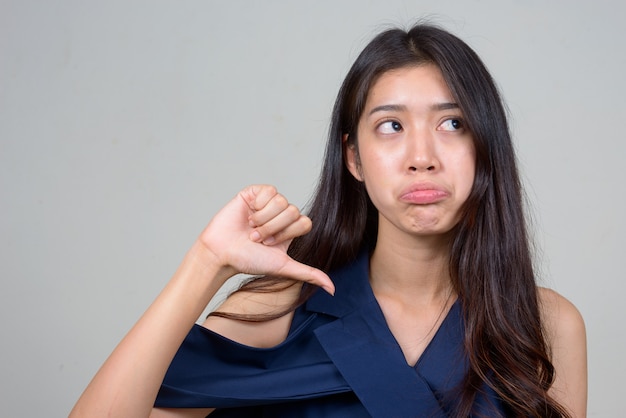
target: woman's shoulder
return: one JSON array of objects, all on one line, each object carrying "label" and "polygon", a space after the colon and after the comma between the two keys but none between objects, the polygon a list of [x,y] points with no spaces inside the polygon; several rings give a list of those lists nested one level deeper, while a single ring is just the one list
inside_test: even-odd
[{"label": "woman's shoulder", "polygon": [[585,324],[582,316],[578,309],[567,299],[555,291],[547,288],[539,288],[538,292],[544,331],[549,348],[550,357],[555,371],[555,379],[549,392],[552,397],[569,411],[573,417],[586,417],[587,389],[587,357]]},{"label": "woman's shoulder", "polygon": [[538,287],[538,294],[543,325],[549,339],[550,340],[556,337],[570,337],[584,336],[585,327],[583,318],[580,312],[572,302],[554,290],[543,287]]},{"label": "woman's shoulder", "polygon": [[302,282],[288,281],[282,284],[276,284],[273,289],[270,285],[262,291],[251,291],[241,290],[233,293],[217,308],[216,312],[233,316],[246,317],[251,319],[245,320],[227,318],[220,316],[209,316],[202,325],[207,328],[229,339],[248,346],[260,348],[268,348],[276,346],[285,340],[289,332],[293,316],[293,311],[274,319],[264,321],[263,317],[288,309],[300,296]]}]

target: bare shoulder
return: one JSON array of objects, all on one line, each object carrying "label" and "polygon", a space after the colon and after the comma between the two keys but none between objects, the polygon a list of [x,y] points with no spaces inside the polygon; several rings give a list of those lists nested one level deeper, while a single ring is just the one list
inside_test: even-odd
[{"label": "bare shoulder", "polygon": [[583,318],[578,309],[567,299],[553,290],[539,287],[538,291],[543,325],[550,351],[551,360],[555,369],[555,379],[550,391],[550,395],[567,409],[575,418],[586,417],[587,401],[587,361],[586,332]]},{"label": "bare shoulder", "polygon": [[554,339],[565,338],[584,339],[585,335],[585,327],[583,317],[573,303],[552,289],[540,287],[538,291],[541,312],[544,328],[550,342]]},{"label": "bare shoulder", "polygon": [[[268,348],[280,344],[287,336],[293,317],[293,311],[281,317],[267,321],[252,321],[238,320],[214,316],[209,316],[202,325],[207,328],[225,337],[244,345],[260,348]],[[262,292],[240,291],[232,294],[215,310],[217,312],[254,317],[272,314],[283,310],[293,304],[300,295],[302,282],[289,281],[274,288],[266,289]]]}]

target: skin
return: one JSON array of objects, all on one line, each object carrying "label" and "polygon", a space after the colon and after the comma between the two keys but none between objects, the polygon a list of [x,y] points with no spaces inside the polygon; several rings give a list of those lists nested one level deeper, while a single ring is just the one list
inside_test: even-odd
[{"label": "skin", "polygon": [[556,379],[548,393],[569,411],[574,418],[583,418],[587,416],[587,352],[585,324],[581,314],[571,302],[561,295],[551,289],[539,288],[539,298],[542,309],[542,318],[548,341],[552,354],[552,362],[555,368]]},{"label": "skin", "polygon": [[[456,297],[452,292],[447,264],[447,246],[451,230],[458,221],[459,209],[469,194],[473,180],[475,159],[472,138],[463,128],[463,116],[456,107],[437,67],[421,66],[391,71],[382,75],[371,89],[358,129],[358,143],[344,146],[345,163],[354,177],[364,182],[373,202],[379,210],[379,236],[370,263],[370,282],[390,328],[403,351],[408,365],[416,363]],[[204,417],[212,409],[160,409],[152,407],[167,368],[180,344],[207,304],[226,280],[237,273],[282,275],[294,279],[294,285],[274,293],[234,293],[218,310],[235,313],[260,314],[288,305],[297,297],[302,282],[309,282],[322,287],[332,295],[335,287],[325,273],[288,258],[286,251],[293,238],[308,233],[312,223],[271,186],[256,185],[244,189],[215,216],[194,244],[171,281],[102,366],[77,403],[69,417]],[[586,416],[586,358],[584,324],[576,308],[556,292],[539,288],[543,318],[557,376],[550,393],[578,418]],[[291,314],[275,320],[254,324],[210,316],[202,325],[235,341],[254,347],[272,347],[285,340],[292,318]],[[420,191],[406,194],[419,184]]]},{"label": "skin", "polygon": [[[348,147],[346,154],[348,168],[357,179],[364,182],[369,196],[379,212],[379,225],[384,235],[391,234],[414,241],[422,238],[435,236],[442,240],[448,239],[446,234],[457,224],[459,209],[469,195],[473,184],[475,169],[475,151],[472,137],[464,128],[463,116],[448,89],[439,70],[433,64],[390,71],[382,75],[370,90],[358,128],[358,146]],[[427,189],[415,192],[416,196],[405,194],[414,187],[423,186]]]}]

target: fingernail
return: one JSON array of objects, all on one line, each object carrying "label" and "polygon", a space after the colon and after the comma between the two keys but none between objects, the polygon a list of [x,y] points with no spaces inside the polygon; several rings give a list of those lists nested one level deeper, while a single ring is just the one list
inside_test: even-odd
[{"label": "fingernail", "polygon": [[267,245],[271,245],[276,241],[274,237],[272,236],[269,237],[263,241],[263,244]]},{"label": "fingernail", "polygon": [[334,296],[334,290],[331,288],[327,286],[322,286],[322,287],[326,292],[332,296]]},{"label": "fingernail", "polygon": [[249,236],[252,241],[257,242],[261,241],[261,236],[259,232],[255,230]]}]

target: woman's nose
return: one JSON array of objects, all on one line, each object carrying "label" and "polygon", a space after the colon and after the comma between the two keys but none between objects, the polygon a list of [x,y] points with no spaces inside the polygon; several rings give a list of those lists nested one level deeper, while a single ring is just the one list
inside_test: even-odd
[{"label": "woman's nose", "polygon": [[434,138],[432,133],[425,130],[416,130],[407,137],[407,163],[408,171],[413,172],[434,171],[438,169],[440,165],[436,153],[434,145]]}]

